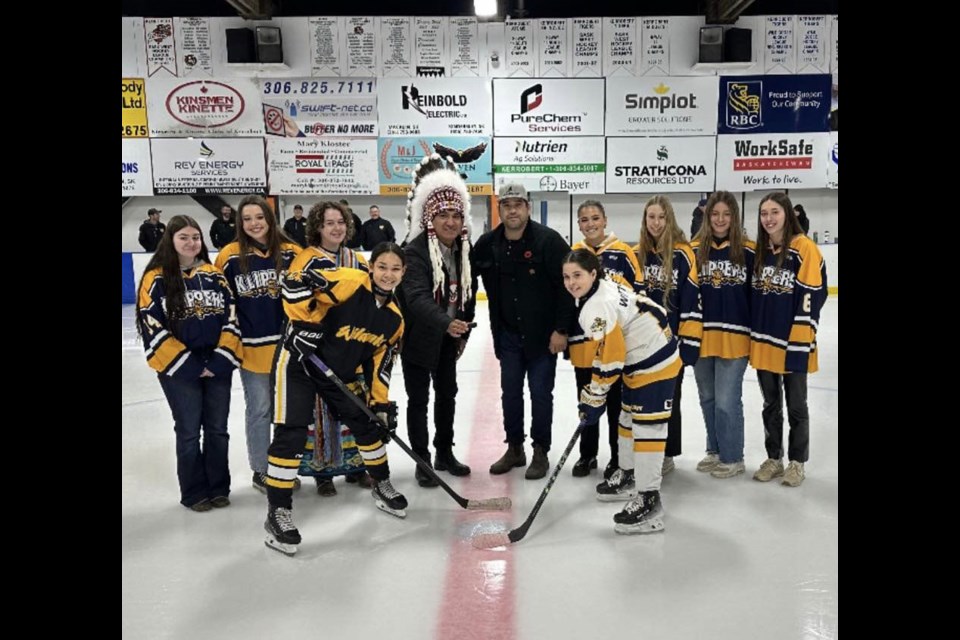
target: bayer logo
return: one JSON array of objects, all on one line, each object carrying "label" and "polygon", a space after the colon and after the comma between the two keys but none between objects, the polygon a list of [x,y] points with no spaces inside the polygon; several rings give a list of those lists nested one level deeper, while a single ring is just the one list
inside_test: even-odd
[{"label": "bayer logo", "polygon": [[540,190],[545,191],[556,191],[558,186],[557,181],[551,176],[545,176],[539,181]]}]

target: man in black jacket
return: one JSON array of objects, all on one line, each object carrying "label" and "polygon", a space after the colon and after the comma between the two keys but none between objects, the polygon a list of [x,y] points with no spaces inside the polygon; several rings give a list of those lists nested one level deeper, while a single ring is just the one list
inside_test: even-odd
[{"label": "man in black jacket", "polygon": [[380,217],[380,208],[376,205],[372,205],[369,209],[370,219],[363,223],[360,233],[360,242],[364,250],[371,251],[379,243],[385,241],[396,242],[395,232],[390,222]]},{"label": "man in black jacket", "polygon": [[287,236],[302,247],[306,248],[306,233],[305,235],[306,220],[303,216],[303,208],[300,204],[296,204],[293,209],[294,217],[287,220],[284,225],[283,229]]},{"label": "man in black jacket", "polygon": [[548,453],[551,443],[556,356],[566,348],[568,327],[573,323],[574,303],[562,283],[562,260],[571,248],[556,231],[530,220],[530,206],[525,188],[518,184],[505,184],[500,191],[500,226],[480,237],[475,245],[472,262],[474,272],[482,277],[488,298],[495,353],[500,362],[502,405],[508,450],[490,469],[491,474],[500,474],[527,465],[524,449],[524,377],[528,380],[532,403],[531,438],[533,442],[533,459],[526,473],[527,480],[545,477],[549,467]]},{"label": "man in black jacket", "polygon": [[234,211],[230,205],[224,204],[221,208],[221,215],[213,222],[210,232],[210,238],[213,245],[219,250],[236,239],[236,225]]},{"label": "man in black jacket", "polygon": [[157,247],[165,231],[166,227],[160,220],[160,216],[161,210],[151,207],[148,211],[148,220],[143,223],[140,227],[138,241],[146,252],[155,252]]},{"label": "man in black jacket", "polygon": [[[405,326],[401,356],[407,397],[406,420],[411,447],[424,461],[430,461],[427,421],[430,382],[432,377],[434,392],[434,426],[435,468],[459,476],[469,475],[470,468],[458,461],[453,452],[455,405],[458,390],[456,364],[466,344],[475,310],[476,279],[471,276],[469,257],[469,193],[458,173],[437,162],[422,179],[411,205],[411,238],[405,248],[406,271],[399,291]],[[418,466],[415,473],[419,486],[436,488],[437,482]]]}]

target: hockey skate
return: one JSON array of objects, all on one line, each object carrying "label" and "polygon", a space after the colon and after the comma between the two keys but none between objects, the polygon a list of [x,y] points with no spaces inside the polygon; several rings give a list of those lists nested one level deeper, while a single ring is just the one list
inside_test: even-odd
[{"label": "hockey skate", "polygon": [[663,512],[659,491],[648,491],[640,493],[636,500],[631,501],[621,512],[614,515],[616,533],[626,535],[652,533],[664,531]]},{"label": "hockey skate", "polygon": [[301,541],[301,536],[293,522],[291,509],[269,506],[268,515],[264,525],[267,535],[265,542],[266,546],[288,556],[293,556],[296,552]]},{"label": "hockey skate", "polygon": [[635,488],[634,469],[625,470],[618,467],[612,474],[610,478],[598,484],[596,488],[597,499],[604,502],[623,501],[627,501],[637,497],[637,492]]},{"label": "hockey skate", "polygon": [[406,517],[406,512],[405,510],[408,505],[406,498],[393,487],[389,478],[375,483],[372,493],[376,507],[387,513],[402,519]]}]

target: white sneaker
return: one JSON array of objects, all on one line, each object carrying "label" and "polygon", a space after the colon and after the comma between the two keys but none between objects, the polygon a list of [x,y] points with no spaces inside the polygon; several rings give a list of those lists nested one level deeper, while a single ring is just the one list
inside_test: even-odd
[{"label": "white sneaker", "polygon": [[804,463],[794,461],[790,461],[784,474],[781,483],[783,485],[791,487],[799,487],[803,482],[805,478]]},{"label": "white sneaker", "polygon": [[662,467],[662,471],[661,475],[665,476],[675,470],[675,465],[673,457],[664,457]]},{"label": "white sneaker", "polygon": [[710,472],[720,464],[718,453],[709,453],[696,465],[696,470],[702,472]]},{"label": "white sneaker", "polygon": [[719,463],[710,473],[711,476],[715,478],[730,478],[745,472],[745,465],[743,461],[740,461],[735,463]]}]

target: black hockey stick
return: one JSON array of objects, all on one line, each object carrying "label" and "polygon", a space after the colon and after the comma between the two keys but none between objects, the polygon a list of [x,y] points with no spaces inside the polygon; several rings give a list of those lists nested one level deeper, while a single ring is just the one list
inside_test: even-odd
[{"label": "black hockey stick", "polygon": [[575,431],[530,514],[521,526],[508,532],[490,533],[479,534],[473,537],[471,542],[475,548],[486,549],[502,546],[517,542],[524,538],[537,515],[559,474],[581,433],[585,426],[581,423]]},{"label": "black hockey stick", "polygon": [[[477,500],[467,499],[457,493],[441,478],[437,475],[433,468],[415,453],[410,446],[394,433],[389,436],[406,453],[414,460],[422,471],[434,479],[462,508],[470,510],[509,510],[512,505],[510,498],[504,497]],[[351,391],[339,377],[315,354],[310,354],[307,360],[318,369],[364,412],[371,421],[379,425],[384,431],[388,431],[381,421],[370,409],[364,401]]]}]

